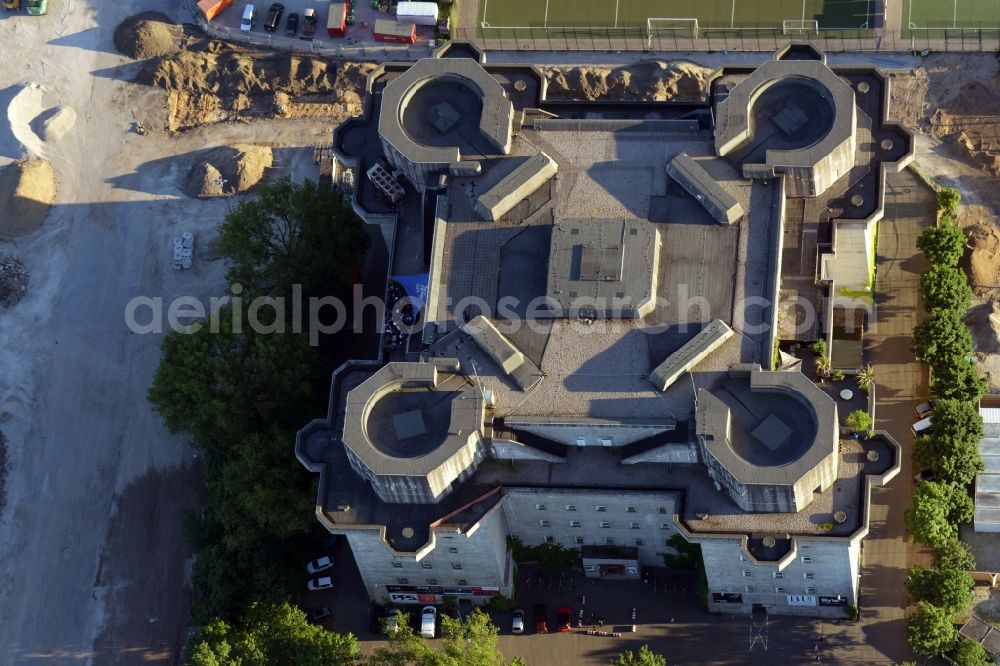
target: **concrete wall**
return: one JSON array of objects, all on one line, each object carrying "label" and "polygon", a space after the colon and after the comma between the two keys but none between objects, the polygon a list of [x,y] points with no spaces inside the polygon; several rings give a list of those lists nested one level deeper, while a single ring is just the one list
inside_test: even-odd
[{"label": "concrete wall", "polygon": [[[781,571],[776,563],[756,564],[741,547],[741,537],[735,536],[731,538],[706,538],[700,541],[709,587],[709,611],[719,613],[750,614],[753,604],[763,604],[771,614],[839,618],[845,617],[845,607],[818,605],[820,596],[835,597],[839,594],[850,604],[857,604],[857,575],[859,560],[859,547],[851,545],[849,539],[817,539],[797,538],[794,556]],[[738,604],[712,602],[712,593],[733,593],[742,595],[742,603]],[[816,597],[815,605],[797,605],[789,603],[788,595],[804,597]]]},{"label": "concrete wall", "polygon": [[667,444],[633,456],[623,459],[622,464],[626,465],[644,463],[667,463],[694,464],[700,462],[697,443],[692,442],[687,443]]},{"label": "concrete wall", "polygon": [[[648,566],[663,566],[663,554],[673,551],[666,546],[666,541],[677,531],[671,518],[676,511],[676,495],[664,492],[565,490],[534,488],[505,488],[504,511],[511,534],[518,536],[527,546],[546,543],[549,536],[553,542],[568,548],[578,548],[582,545],[606,545],[606,538],[614,539],[614,545],[638,548],[640,564]],[[601,527],[603,521],[609,522],[611,527]],[[598,511],[597,506],[603,506],[606,510]]]},{"label": "concrete wall", "polygon": [[[432,530],[431,542],[433,546],[419,561],[415,555],[395,556],[380,538],[377,528],[368,530],[345,529],[344,533],[353,553],[369,597],[380,602],[388,601],[386,585],[497,586],[505,597],[513,594],[514,570],[506,548],[508,532],[503,512],[498,505],[471,529],[464,534],[454,526],[445,525]],[[482,602],[485,598],[472,600]]]}]

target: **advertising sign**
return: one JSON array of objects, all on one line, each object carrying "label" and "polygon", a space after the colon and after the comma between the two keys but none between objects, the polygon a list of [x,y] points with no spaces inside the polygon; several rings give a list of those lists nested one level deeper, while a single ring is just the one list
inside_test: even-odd
[{"label": "advertising sign", "polygon": [[714,603],[743,603],[742,594],[734,593],[712,593],[712,599]]},{"label": "advertising sign", "polygon": [[787,604],[790,606],[816,606],[816,596],[812,595],[787,595]]},{"label": "advertising sign", "polygon": [[846,597],[838,595],[839,596],[819,596],[819,606],[838,607],[846,607],[848,602]]}]

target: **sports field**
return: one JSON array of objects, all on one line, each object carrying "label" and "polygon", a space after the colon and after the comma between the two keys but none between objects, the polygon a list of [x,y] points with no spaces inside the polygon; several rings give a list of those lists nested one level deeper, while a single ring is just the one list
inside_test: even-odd
[{"label": "sports field", "polygon": [[904,36],[908,30],[919,31],[929,29],[978,28],[995,31],[1000,27],[1000,3],[996,0],[905,0],[903,8],[904,13],[902,25]]},{"label": "sports field", "polygon": [[[551,31],[592,29],[603,32],[658,32],[671,31],[693,37],[713,32],[743,32],[766,31],[796,34],[829,30],[850,30],[867,29],[875,27],[877,0],[532,0],[480,0],[479,22],[484,36],[500,33],[519,33],[525,36]],[[943,0],[924,0],[930,5]]]}]

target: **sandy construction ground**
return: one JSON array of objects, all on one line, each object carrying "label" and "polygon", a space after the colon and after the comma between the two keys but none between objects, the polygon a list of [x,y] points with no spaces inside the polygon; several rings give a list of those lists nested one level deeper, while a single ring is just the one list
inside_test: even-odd
[{"label": "sandy construction ground", "polygon": [[[41,228],[0,247],[23,258],[33,277],[29,296],[13,310],[0,313],[0,427],[9,441],[7,502],[0,519],[0,663],[172,663],[190,602],[185,575],[188,553],[180,531],[180,510],[198,505],[201,482],[198,462],[182,438],[170,437],[144,398],[159,357],[160,335],[132,335],[125,324],[126,303],[136,296],[164,297],[222,295],[224,266],[198,251],[209,246],[226,208],[225,199],[190,199],[179,189],[194,157],[215,146],[258,142],[273,146],[278,173],[315,176],[311,146],[328,138],[332,123],[315,120],[260,121],[216,125],[176,135],[166,134],[166,92],[128,82],[140,65],[116,53],[111,39],[114,28],[124,16],[165,6],[154,0],[59,0],[45,17],[0,14],[0,43],[5,54],[32,54],[10,59],[0,71],[0,167],[25,156],[42,157],[53,164],[58,185],[52,212]],[[196,234],[196,256],[191,271],[172,269],[172,240],[186,230]],[[134,120],[152,130],[145,137],[128,131]]]}]

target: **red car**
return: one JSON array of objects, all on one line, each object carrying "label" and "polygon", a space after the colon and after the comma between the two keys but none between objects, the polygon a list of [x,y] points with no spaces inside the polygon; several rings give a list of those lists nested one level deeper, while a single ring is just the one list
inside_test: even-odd
[{"label": "red car", "polygon": [[557,611],[557,628],[559,632],[565,633],[570,632],[572,627],[571,618],[571,611],[569,607],[562,606]]},{"label": "red car", "polygon": [[535,605],[534,610],[536,633],[541,634],[548,634],[549,632],[547,622],[547,611],[544,604],[539,603]]}]

